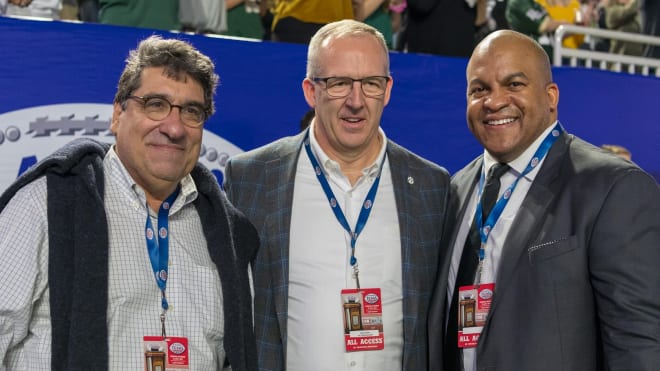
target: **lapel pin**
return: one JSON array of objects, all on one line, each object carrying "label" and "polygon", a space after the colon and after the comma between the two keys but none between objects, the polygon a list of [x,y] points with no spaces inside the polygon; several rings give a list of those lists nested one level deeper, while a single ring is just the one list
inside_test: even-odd
[{"label": "lapel pin", "polygon": [[414,185],[414,178],[412,176],[408,176],[407,181],[408,183],[412,185],[413,183]]}]

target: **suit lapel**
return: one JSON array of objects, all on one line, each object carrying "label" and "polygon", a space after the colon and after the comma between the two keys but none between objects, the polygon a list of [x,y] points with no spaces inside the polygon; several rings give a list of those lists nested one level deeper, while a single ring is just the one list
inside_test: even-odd
[{"label": "suit lapel", "polygon": [[489,315],[478,345],[484,344],[488,336],[488,329],[491,319],[495,314],[505,291],[513,285],[509,284],[513,278],[519,264],[525,264],[524,260],[527,256],[527,250],[542,232],[542,227],[547,215],[547,210],[556,197],[561,184],[559,175],[561,170],[562,160],[568,147],[569,136],[564,133],[555,143],[549,152],[542,166],[532,184],[515,217],[505,242],[497,275],[495,294]]},{"label": "suit lapel", "polygon": [[[414,235],[414,218],[410,217],[410,210],[421,210],[424,206],[419,204],[419,199],[412,197],[415,192],[407,192],[406,188],[410,186],[408,178],[411,177],[414,182],[414,176],[409,172],[410,167],[403,154],[392,142],[388,141],[387,148],[387,157],[389,162],[394,192],[400,231],[402,270],[412,264],[411,257],[415,250],[411,243],[417,240]],[[416,301],[408,295],[403,295],[403,305],[402,305],[404,324],[404,344],[406,339],[414,339],[415,326],[409,326],[405,325],[406,319],[416,315],[418,310]],[[415,292],[419,288],[419,283],[413,281],[415,277],[402,271],[402,280],[403,292]]]},{"label": "suit lapel", "polygon": [[[445,280],[445,290],[442,302],[444,305],[446,297],[446,282],[451,264],[453,249],[456,243],[459,228],[467,209],[469,198],[478,179],[483,161],[482,156],[480,156],[465,167],[464,170],[456,174],[452,180],[452,198],[454,198],[450,205],[453,208],[449,211],[453,214],[450,227],[447,230],[451,231],[451,238],[448,244],[442,259],[441,277]],[[465,241],[461,241],[462,246]],[[440,309],[444,310],[444,306]]]},{"label": "suit lapel", "polygon": [[428,215],[431,205],[426,204],[420,196],[420,181],[416,178],[421,176],[424,170],[419,168],[419,164],[413,161],[408,153],[398,145],[388,140],[387,147],[387,158],[389,162],[395,199],[400,235],[403,297],[402,301],[403,321],[404,352],[403,357],[405,370],[415,363],[413,354],[420,348],[417,343],[422,335],[417,332],[426,329],[426,317],[420,319],[420,313],[427,313],[428,309],[423,310],[419,295],[430,291],[429,277],[420,275],[420,265],[426,262],[425,257],[428,253],[419,243],[424,241],[431,234],[420,226],[419,215]]},{"label": "suit lapel", "polygon": [[[268,235],[271,240],[268,244],[271,262],[280,262],[280,264],[271,264],[271,280],[283,289],[275,290],[274,300],[279,326],[283,339],[287,339],[288,296],[289,278],[289,252],[291,217],[294,187],[297,164],[304,134],[300,134],[291,141],[285,144],[278,153],[278,157],[268,163],[265,169],[266,173],[266,182],[269,186],[265,196],[266,209],[271,211],[266,217],[265,223]],[[286,354],[286,341],[284,340],[284,354]]]},{"label": "suit lapel", "polygon": [[[458,228],[466,212],[468,212],[467,205],[475,185],[478,181],[483,162],[483,156],[479,156],[479,157],[466,166],[464,170],[459,173],[457,173],[452,181],[452,189],[455,191],[454,194],[457,199],[456,210],[455,228],[452,228],[451,246],[455,245],[458,232]],[[451,254],[446,258],[451,259]]]},{"label": "suit lapel", "polygon": [[[457,238],[458,230],[466,212],[468,212],[467,207],[470,196],[479,176],[483,160],[482,156],[480,156],[465,167],[464,170],[456,174],[452,181],[452,198],[455,198],[450,204],[451,209],[448,211],[453,215],[448,231],[451,231],[451,239],[446,245],[444,254],[441,258],[442,264],[439,274],[440,280],[435,293],[437,304],[436,310],[442,313],[446,311],[447,301],[447,293],[448,277],[454,248]],[[444,335],[445,315],[442,316],[443,322],[435,326],[440,326]],[[460,243],[463,245],[464,241]]]}]

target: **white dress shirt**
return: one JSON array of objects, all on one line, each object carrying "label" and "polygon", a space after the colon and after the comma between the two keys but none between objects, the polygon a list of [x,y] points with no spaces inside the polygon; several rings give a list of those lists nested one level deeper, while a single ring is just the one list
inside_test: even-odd
[{"label": "white dress shirt", "polygon": [[[513,193],[496,224],[489,235],[486,245],[481,279],[481,283],[488,283],[495,282],[495,293],[497,293],[497,272],[506,238],[516,215],[536,176],[544,161],[545,156],[534,169],[520,179]],[[464,245],[474,217],[478,200],[478,182],[474,188],[470,197],[454,244],[451,264],[448,278],[447,305],[451,305],[452,297],[458,269]],[[545,138],[553,130],[555,123],[548,128],[516,159],[507,164],[512,168],[500,178],[501,185],[499,191],[498,199],[504,192],[523,172],[536,151]],[[463,353],[463,358],[466,371],[476,370],[476,348],[464,348]],[[485,174],[497,162],[488,152],[484,150],[484,162]]]},{"label": "white dress shirt", "polygon": [[385,161],[373,208],[365,227],[357,240],[355,254],[359,268],[359,279],[361,288],[380,288],[383,306],[383,330],[385,343],[383,350],[354,352],[346,352],[344,338],[341,293],[342,289],[357,288],[350,262],[350,238],[333,213],[304,148],[299,157],[293,197],[289,259],[288,328],[286,363],[288,371],[309,370],[363,370],[376,371],[401,369],[403,346],[402,274],[400,232],[389,163],[385,157],[386,137],[380,130],[383,145],[376,161],[363,170],[363,174],[353,187],[341,172],[338,163],[330,159],[320,148],[311,128],[310,133],[311,147],[353,231],[365,198],[377,175],[381,162]]}]

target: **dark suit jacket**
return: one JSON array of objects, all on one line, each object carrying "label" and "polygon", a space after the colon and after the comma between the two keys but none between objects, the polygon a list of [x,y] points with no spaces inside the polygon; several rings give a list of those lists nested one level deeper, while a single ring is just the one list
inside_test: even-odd
[{"label": "dark suit jacket", "polygon": [[[288,262],[291,213],[296,166],[304,137],[304,132],[294,137],[284,138],[264,147],[234,157],[227,163],[225,187],[231,202],[245,213],[258,229],[262,243],[255,265],[255,328],[257,339],[260,369],[269,370],[285,370],[285,363],[287,330]],[[448,203],[449,175],[444,169],[411,153],[390,140],[387,144],[387,154],[390,165],[400,228],[402,253],[404,345],[402,369],[413,371],[426,370],[428,357],[426,325],[431,293],[438,267],[439,247],[446,216],[446,207]]]},{"label": "dark suit jacket", "polygon": [[[492,305],[477,348],[477,370],[589,371],[604,370],[660,370],[660,364],[660,191],[655,180],[633,164],[601,150],[571,135],[563,134],[552,147],[519,210],[504,244]],[[447,281],[450,259],[445,257],[434,295],[429,323],[430,348],[435,350],[430,361],[431,370],[442,370],[442,346],[447,294]],[[456,199],[452,199],[452,208],[457,210],[457,221],[462,221],[468,197],[478,179],[482,161],[480,156],[452,178],[452,189],[456,190]]]}]

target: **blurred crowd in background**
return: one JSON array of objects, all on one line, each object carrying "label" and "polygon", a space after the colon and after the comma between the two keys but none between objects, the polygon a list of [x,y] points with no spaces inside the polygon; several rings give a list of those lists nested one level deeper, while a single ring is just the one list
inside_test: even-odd
[{"label": "blurred crowd in background", "polygon": [[[552,33],[563,23],[627,32],[660,36],[660,0],[400,0],[155,0],[137,1],[115,0],[0,0],[0,15],[40,17],[188,32],[204,34],[215,34],[279,42],[306,43],[318,29],[329,22],[350,18],[370,24],[382,32],[392,50],[448,56],[468,57],[475,45],[489,33],[499,29],[512,29],[534,37],[552,57]],[[635,43],[586,38],[582,35],[574,35],[564,39],[564,47],[587,49],[627,55],[660,58],[660,48]]]}]

